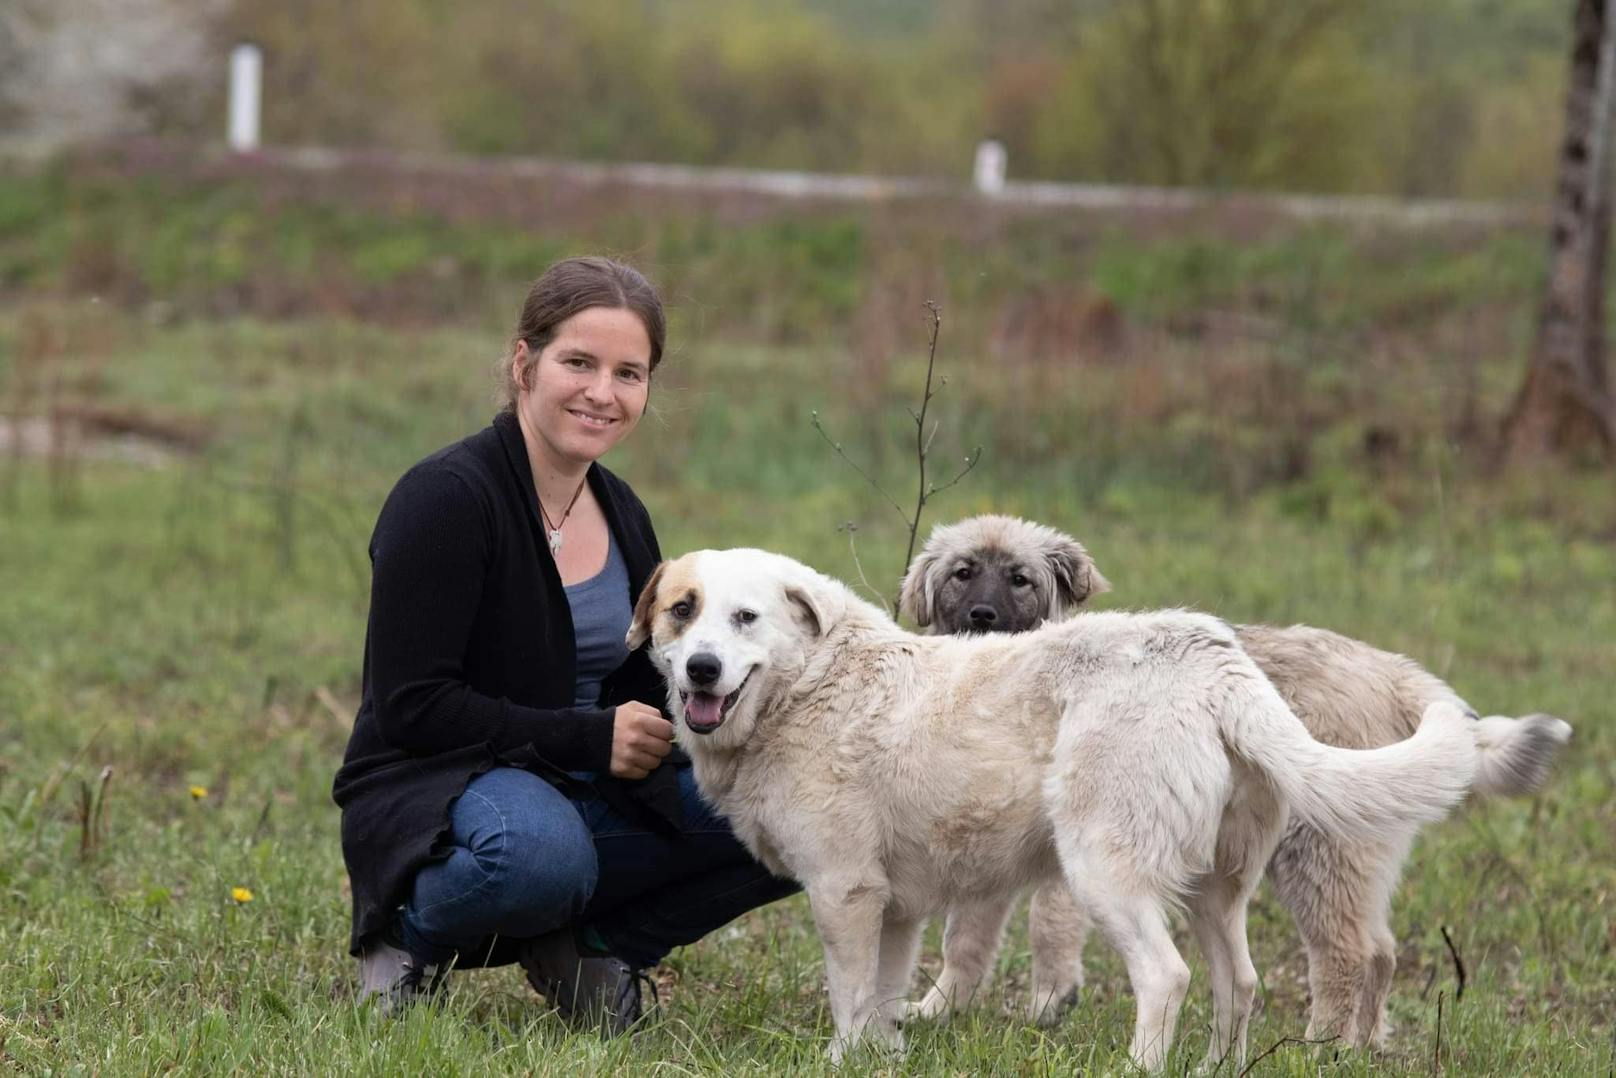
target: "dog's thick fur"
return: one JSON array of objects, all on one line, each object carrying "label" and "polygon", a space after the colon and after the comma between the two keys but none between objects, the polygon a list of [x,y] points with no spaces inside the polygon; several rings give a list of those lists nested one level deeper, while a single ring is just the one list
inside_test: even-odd
[{"label": "dog's thick fur", "polygon": [[867,1034],[901,1046],[898,1026],[924,920],[944,910],[1003,906],[1024,887],[1061,879],[1126,963],[1138,1004],[1131,1056],[1147,1069],[1162,1064],[1190,976],[1167,928],[1170,908],[1183,905],[1209,962],[1215,1006],[1210,1059],[1241,1056],[1256,979],[1245,944],[1244,909],[1290,813],[1354,841],[1372,842],[1442,816],[1471,786],[1477,753],[1469,719],[1452,703],[1434,703],[1410,740],[1369,752],[1332,748],[1312,740],[1225,623],[1186,611],[1086,614],[1021,635],[915,636],[835,581],[779,555],[744,550],[698,552],[659,566],[637,602],[628,644],[651,640],[651,657],[669,681],[670,705],[701,789],[765,865],[804,884],[825,950],[837,1058]]},{"label": "dog's thick fur", "polygon": [[[1416,828],[1382,827],[1375,835],[1344,834],[1293,818],[1267,868],[1280,899],[1292,913],[1307,945],[1312,1005],[1308,1037],[1335,1035],[1360,1046],[1384,1040],[1385,1008],[1395,964],[1395,940],[1389,926],[1388,906]],[[919,625],[940,632],[1023,632],[1074,611],[1089,597],[1111,587],[1080,542],[1054,529],[1011,517],[990,515],[936,528],[906,574],[900,597],[903,611]],[[1471,711],[1450,687],[1411,660],[1324,630],[1307,627],[1235,626],[1236,637],[1316,739],[1335,746],[1366,749],[1409,738],[1428,707],[1439,702]],[[1539,788],[1572,729],[1558,718],[1540,714],[1518,719],[1494,716],[1472,723],[1480,758],[1472,792],[1487,795],[1522,794]],[[1089,922],[1058,883],[1035,894],[1029,919],[1034,968],[1033,1017],[1052,1022],[1082,983],[1081,952]],[[1011,904],[959,906],[950,912],[945,933],[944,970],[918,1012],[937,1015],[969,1001],[988,979]]]}]

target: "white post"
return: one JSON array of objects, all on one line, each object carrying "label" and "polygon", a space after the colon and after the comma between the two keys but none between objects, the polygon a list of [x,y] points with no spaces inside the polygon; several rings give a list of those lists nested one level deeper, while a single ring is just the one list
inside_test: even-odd
[{"label": "white post", "polygon": [[260,116],[262,53],[258,46],[248,43],[240,43],[232,50],[230,63],[229,117],[228,140],[231,149],[238,152],[249,152],[258,149],[260,134]]},{"label": "white post", "polygon": [[979,193],[986,195],[997,195],[1003,192],[1006,176],[1007,154],[1003,144],[995,140],[984,140],[977,146],[973,176],[974,186]]}]

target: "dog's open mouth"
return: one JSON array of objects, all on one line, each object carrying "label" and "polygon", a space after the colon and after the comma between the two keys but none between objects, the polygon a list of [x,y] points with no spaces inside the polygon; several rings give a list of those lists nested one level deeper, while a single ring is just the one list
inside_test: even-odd
[{"label": "dog's open mouth", "polygon": [[692,732],[706,734],[716,730],[722,723],[749,681],[753,671],[749,671],[738,687],[722,698],[714,694],[697,691],[681,691],[680,695],[686,724]]}]

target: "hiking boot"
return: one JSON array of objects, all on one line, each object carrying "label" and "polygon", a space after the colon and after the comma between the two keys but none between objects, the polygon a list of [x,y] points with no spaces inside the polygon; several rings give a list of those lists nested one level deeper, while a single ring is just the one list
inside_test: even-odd
[{"label": "hiking boot", "polygon": [[[580,951],[571,928],[564,928],[524,943],[518,956],[530,984],[547,999],[567,1021],[581,1028],[596,1028],[609,1037],[622,1034],[639,1021],[643,1013],[642,984],[650,983],[646,974],[609,955],[593,955]],[[655,998],[655,983],[650,986]]]},{"label": "hiking boot", "polygon": [[377,996],[383,1014],[395,1015],[413,1003],[429,999],[438,993],[447,977],[448,964],[422,963],[407,951],[384,939],[378,938],[366,941],[360,960],[360,1002]]}]

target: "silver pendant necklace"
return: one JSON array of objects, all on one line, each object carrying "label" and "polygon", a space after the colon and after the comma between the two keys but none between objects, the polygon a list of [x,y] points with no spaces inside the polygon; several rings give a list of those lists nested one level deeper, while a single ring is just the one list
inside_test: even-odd
[{"label": "silver pendant necklace", "polygon": [[557,521],[552,522],[544,507],[542,498],[537,499],[546,530],[548,545],[553,558],[558,554],[563,542],[562,528],[573,509],[587,480],[587,473],[580,482],[571,499]]}]

